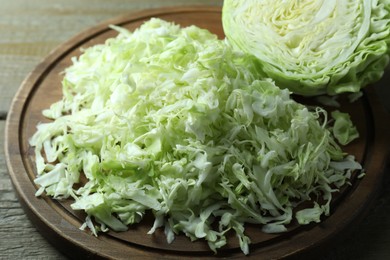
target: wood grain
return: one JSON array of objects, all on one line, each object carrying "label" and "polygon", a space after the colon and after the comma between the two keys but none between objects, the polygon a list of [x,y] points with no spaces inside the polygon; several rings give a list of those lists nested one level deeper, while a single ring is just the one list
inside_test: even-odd
[{"label": "wood grain", "polygon": [[[38,227],[57,247],[65,252],[71,251],[73,257],[105,257],[124,258],[130,255],[135,257],[150,258],[160,257],[180,259],[184,257],[191,258],[196,256],[206,258],[212,256],[203,243],[190,243],[184,238],[179,238],[171,245],[164,243],[163,236],[152,239],[143,236],[147,229],[141,225],[139,229],[132,230],[128,233],[102,235],[97,239],[87,233],[78,230],[82,220],[64,204],[53,201],[49,198],[43,199],[33,198],[36,188],[32,182],[34,175],[34,167],[31,148],[27,146],[27,140],[35,130],[35,126],[42,119],[40,111],[61,97],[59,73],[70,64],[70,57],[78,55],[80,47],[86,47],[103,41],[116,33],[106,28],[108,24],[117,24],[132,29],[136,28],[145,20],[152,16],[157,16],[167,20],[175,21],[184,26],[195,24],[223,36],[220,21],[220,10],[213,8],[177,8],[140,12],[130,17],[120,17],[86,31],[60,47],[39,65],[21,87],[11,108],[6,133],[6,149],[11,177],[22,203],[30,217]],[[254,244],[251,257],[277,258],[300,254],[316,254],[340,238],[342,233],[365,214],[375,198],[382,176],[383,164],[386,158],[388,140],[386,135],[387,127],[374,120],[384,120],[384,115],[378,107],[372,91],[368,91],[363,99],[356,103],[348,105],[342,108],[351,113],[363,136],[348,149],[356,155],[370,174],[361,180],[354,180],[351,188],[342,193],[335,211],[319,225],[311,225],[305,228],[293,229],[290,233],[270,236],[250,230]],[[234,243],[224,254],[234,257],[243,256]]]}]

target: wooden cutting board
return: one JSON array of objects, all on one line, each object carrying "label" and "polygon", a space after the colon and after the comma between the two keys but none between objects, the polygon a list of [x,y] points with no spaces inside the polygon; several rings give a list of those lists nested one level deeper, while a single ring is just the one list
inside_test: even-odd
[{"label": "wooden cutting board", "polygon": [[[223,38],[220,7],[181,7],[150,10],[135,13],[113,19],[88,30],[80,34],[56,49],[25,79],[14,99],[7,120],[5,146],[7,163],[10,175],[18,196],[27,214],[46,238],[61,251],[72,258],[108,258],[112,259],[143,258],[177,259],[190,258],[205,259],[215,257],[203,241],[191,242],[184,236],[178,236],[172,244],[168,244],[162,230],[153,235],[146,235],[152,224],[152,219],[147,219],[123,233],[110,232],[94,237],[88,232],[79,229],[84,220],[84,214],[70,210],[71,201],[56,201],[44,196],[38,199],[34,195],[37,189],[33,181],[36,175],[33,150],[28,144],[28,140],[36,130],[36,125],[40,122],[47,121],[40,112],[62,97],[61,89],[62,71],[71,64],[71,57],[81,55],[80,49],[104,42],[108,38],[116,36],[116,32],[107,27],[110,23],[133,30],[152,17],[157,17],[180,24],[182,26],[196,25],[207,29]],[[292,225],[287,233],[279,234],[263,234],[259,227],[249,225],[245,228],[252,241],[250,258],[270,259],[275,258],[313,256],[335,243],[344,236],[352,225],[357,223],[369,209],[378,191],[383,174],[383,169],[387,156],[389,140],[388,116],[379,105],[372,86],[366,89],[362,98],[356,102],[350,103],[342,99],[339,110],[350,113],[360,132],[360,138],[344,148],[349,153],[355,155],[366,171],[366,176],[361,179],[353,177],[350,185],[335,195],[331,215],[318,224],[303,226]],[[229,237],[229,244],[219,252],[218,256],[237,258],[244,257],[234,237]],[[314,103],[312,99],[303,99],[302,102]]]}]

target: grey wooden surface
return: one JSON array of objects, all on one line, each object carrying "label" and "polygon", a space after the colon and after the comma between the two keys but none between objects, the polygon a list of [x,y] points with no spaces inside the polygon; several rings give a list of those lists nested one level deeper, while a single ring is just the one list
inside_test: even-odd
[{"label": "grey wooden surface", "polygon": [[[193,0],[169,0],[165,1],[155,0],[87,0],[0,0],[0,259],[67,259],[50,244],[43,235],[38,232],[26,216],[18,201],[7,172],[4,154],[4,132],[6,116],[13,97],[22,81],[33,68],[55,47],[79,32],[106,19],[134,11],[165,6],[202,4],[207,5],[221,5],[223,1]],[[347,238],[321,257],[325,259],[390,259],[390,184],[389,171],[387,170],[381,193],[370,213],[364,219],[360,225],[355,227],[351,234]],[[379,91],[382,102],[389,108],[390,90],[388,72]]]}]

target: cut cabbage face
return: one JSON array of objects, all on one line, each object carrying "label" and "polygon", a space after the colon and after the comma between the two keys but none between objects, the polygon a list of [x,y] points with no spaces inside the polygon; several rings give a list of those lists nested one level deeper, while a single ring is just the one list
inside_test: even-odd
[{"label": "cut cabbage face", "polygon": [[285,1],[263,0],[225,0],[223,8],[223,25],[225,34],[233,46],[258,58],[260,67],[269,77],[273,78],[279,87],[288,88],[293,92],[301,95],[336,94],[347,92],[359,92],[361,88],[381,78],[389,60],[390,24],[390,0],[345,0],[341,1],[331,0],[302,1],[298,0]]},{"label": "cut cabbage face", "polygon": [[[133,32],[114,26],[120,33],[118,37],[109,39],[103,44],[90,47],[66,69],[63,81],[63,99],[44,111],[45,116],[51,118],[51,122],[39,124],[37,131],[29,141],[35,148],[38,177],[34,180],[39,187],[37,195],[47,194],[57,199],[74,198],[73,210],[84,210],[88,214],[83,228],[87,227],[94,233],[109,229],[120,231],[126,230],[128,225],[140,222],[149,210],[156,219],[149,233],[153,233],[157,228],[164,227],[168,242],[172,242],[176,234],[185,233],[191,240],[205,239],[214,252],[226,244],[226,234],[230,229],[237,234],[242,251],[247,255],[250,240],[244,233],[245,223],[257,223],[266,232],[282,232],[296,218],[300,223],[319,222],[321,216],[328,214],[332,193],[347,182],[351,172],[362,167],[351,157],[345,156],[333,137],[326,121],[326,112],[320,108],[311,110],[291,99],[289,91],[280,89],[258,72],[251,56],[233,51],[227,41],[218,40],[216,35],[194,26],[183,28],[159,19],[152,19]],[[295,207],[307,201],[306,210],[294,212]],[[313,198],[321,200],[321,205],[310,202]],[[80,175],[84,175],[86,183],[80,183]],[[346,120],[341,120],[340,129]]]}]

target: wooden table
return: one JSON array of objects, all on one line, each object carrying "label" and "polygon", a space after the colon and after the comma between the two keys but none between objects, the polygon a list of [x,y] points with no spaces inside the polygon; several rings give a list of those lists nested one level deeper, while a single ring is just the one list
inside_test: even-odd
[{"label": "wooden table", "polygon": [[[26,216],[18,201],[7,172],[4,154],[4,130],[7,113],[13,97],[24,78],[46,55],[58,45],[81,31],[109,18],[143,9],[182,5],[221,5],[223,0],[171,0],[167,1],[153,0],[112,0],[108,1],[100,0],[0,0],[0,259],[67,259],[42,236],[35,228]],[[353,229],[344,242],[334,247],[332,251],[324,255],[322,259],[390,259],[390,178],[388,169],[383,184],[383,189],[369,215],[365,217],[361,224]],[[386,84],[382,84],[383,88],[376,89],[387,110],[390,111],[390,106],[388,100],[390,96],[390,88],[385,88]],[[390,82],[390,73],[386,73],[383,82]]]}]

